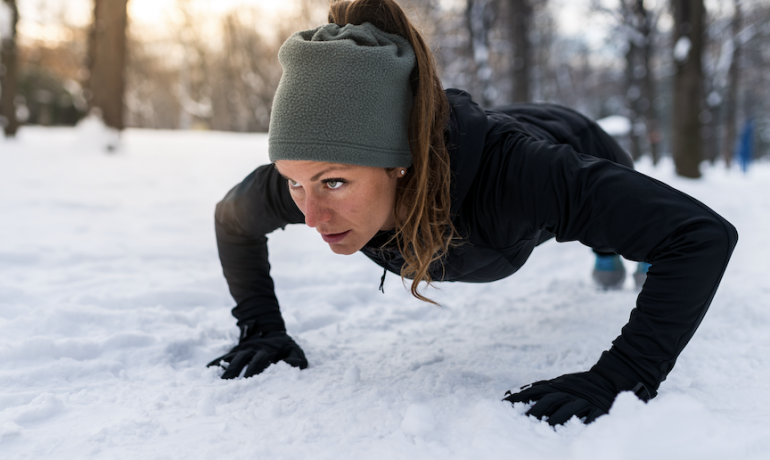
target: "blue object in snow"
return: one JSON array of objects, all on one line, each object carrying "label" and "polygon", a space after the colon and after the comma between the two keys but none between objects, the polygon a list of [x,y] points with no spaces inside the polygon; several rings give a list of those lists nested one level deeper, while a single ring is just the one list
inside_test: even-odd
[{"label": "blue object in snow", "polygon": [[744,173],[746,172],[752,160],[753,156],[753,119],[748,119],[745,125],[741,136],[738,142],[737,150],[738,152],[738,160]]},{"label": "blue object in snow", "polygon": [[623,270],[623,264],[619,255],[614,254],[608,255],[601,255],[597,254],[594,269],[598,271],[610,272]]}]

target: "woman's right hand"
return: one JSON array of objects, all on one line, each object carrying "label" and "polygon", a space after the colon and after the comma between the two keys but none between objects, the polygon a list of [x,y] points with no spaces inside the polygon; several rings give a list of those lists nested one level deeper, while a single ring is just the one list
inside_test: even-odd
[{"label": "woman's right hand", "polygon": [[230,379],[240,376],[242,371],[246,369],[243,377],[249,377],[261,373],[271,364],[284,361],[294,367],[304,369],[308,367],[308,363],[303,351],[285,332],[266,332],[268,333],[257,332],[241,339],[239,343],[231,351],[209,363],[206,367],[220,366],[226,369],[221,378]]}]

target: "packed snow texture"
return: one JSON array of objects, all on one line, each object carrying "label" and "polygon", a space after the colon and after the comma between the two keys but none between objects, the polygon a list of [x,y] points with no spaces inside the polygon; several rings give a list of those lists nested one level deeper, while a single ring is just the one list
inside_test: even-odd
[{"label": "packed snow texture", "polygon": [[377,290],[382,271],[362,255],[336,256],[313,230],[299,224],[270,235],[272,272],[290,335],[305,349],[310,365],[304,372],[279,362],[253,378],[224,381],[206,363],[236,344],[237,331],[229,310],[233,305],[218,261],[213,226],[214,204],[256,166],[267,161],[267,136],[217,133],[126,131],[119,153],[106,154],[74,129],[23,128],[17,139],[0,142],[0,457],[4,459],[498,459],[770,459],[770,244],[770,163],[759,163],[747,174],[706,165],[702,181],[678,179],[667,161],[655,169],[643,162],[639,169],[704,201],[738,227],[741,239],[710,311],[656,398],[646,405],[628,393],[620,395],[610,413],[587,427],[575,419],[556,429],[524,415],[527,405],[502,402],[505,391],[538,380],[588,369],[621,331],[637,295],[629,278],[623,291],[600,292],[591,285],[592,252],[578,243],[542,244],[519,273],[493,284],[443,284],[427,293],[442,304],[440,308],[411,299],[397,276],[387,275],[384,295]]}]

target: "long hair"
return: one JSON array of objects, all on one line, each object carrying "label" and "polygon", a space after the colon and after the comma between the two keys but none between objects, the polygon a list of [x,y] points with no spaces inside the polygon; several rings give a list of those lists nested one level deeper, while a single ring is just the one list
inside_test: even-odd
[{"label": "long hair", "polygon": [[418,299],[436,304],[418,291],[420,281],[430,285],[432,281],[429,270],[433,262],[441,263],[442,258],[458,235],[450,217],[450,164],[444,136],[449,114],[449,106],[439,78],[433,55],[423,38],[398,4],[392,0],[342,0],[331,2],[328,19],[330,23],[359,25],[368,22],[385,32],[398,35],[407,39],[414,49],[416,60],[416,66],[410,77],[413,100],[408,127],[409,144],[413,159],[413,165],[407,175],[399,181],[394,211],[395,221],[395,238],[405,261],[401,269],[401,278],[412,278],[411,294]]}]

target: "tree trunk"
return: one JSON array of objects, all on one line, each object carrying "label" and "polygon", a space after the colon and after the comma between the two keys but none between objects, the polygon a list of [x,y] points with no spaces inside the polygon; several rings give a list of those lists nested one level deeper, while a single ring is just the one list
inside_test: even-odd
[{"label": "tree trunk", "polygon": [[641,97],[639,104],[640,113],[644,118],[649,149],[653,164],[657,164],[660,156],[659,145],[661,138],[658,126],[658,119],[654,105],[657,94],[655,87],[655,80],[650,61],[654,53],[653,45],[654,41],[653,35],[655,31],[653,13],[645,8],[644,0],[636,0],[635,12],[640,22],[640,31],[644,41],[639,48],[641,65],[645,71],[640,81]]},{"label": "tree trunk", "polygon": [[703,0],[672,0],[675,20],[674,41],[674,58],[676,69],[674,77],[673,112],[673,144],[672,153],[678,175],[691,178],[699,178],[701,175],[699,167],[702,159],[701,124],[699,117],[701,108],[703,81],[702,56],[704,33],[704,23],[705,9]]},{"label": "tree trunk", "polygon": [[[634,37],[630,36],[627,43],[626,60],[626,102],[628,113],[628,117],[631,127],[628,135],[630,142],[630,154],[635,162],[642,156],[641,137],[637,127],[640,125],[640,116],[638,108],[640,103],[641,95],[641,88],[639,82],[637,66],[640,50]],[[627,27],[633,27],[632,21],[634,14],[621,3],[624,7],[624,14],[628,23]]]},{"label": "tree trunk", "polygon": [[531,0],[508,0],[510,18],[508,22],[513,44],[513,55],[511,75],[513,76],[513,87],[512,96],[513,102],[527,102],[531,100],[530,81],[530,71],[532,67],[532,46],[529,38],[530,26],[533,21],[534,14]]},{"label": "tree trunk", "polygon": [[474,60],[476,67],[476,83],[481,94],[480,103],[482,107],[488,108],[494,105],[497,93],[492,84],[493,71],[490,62],[489,32],[493,18],[491,0],[467,0],[466,9],[466,17]]},{"label": "tree trunk", "polygon": [[0,8],[6,9],[5,13],[9,13],[11,17],[10,26],[9,30],[3,30],[3,37],[0,37],[0,48],[2,48],[0,55],[0,117],[4,131],[6,137],[13,137],[17,132],[19,125],[16,115],[15,98],[17,94],[17,83],[18,66],[16,40],[16,25],[18,21],[18,12],[15,0],[1,0]]},{"label": "tree trunk", "polygon": [[648,151],[655,165],[658,160],[658,145],[660,138],[657,126],[657,118],[653,104],[656,95],[654,77],[650,64],[651,57],[653,54],[654,14],[644,6],[644,0],[620,0],[620,11],[626,31],[627,38],[626,65],[626,101],[629,119],[631,123],[631,130],[629,134],[631,155],[635,161]]},{"label": "tree trunk", "polygon": [[90,75],[87,84],[90,95],[90,108],[99,110],[106,125],[121,130],[125,127],[123,121],[125,79],[127,8],[127,0],[94,0],[94,21],[89,34],[89,45],[88,54]]},{"label": "tree trunk", "polygon": [[722,153],[727,167],[729,168],[732,162],[736,139],[736,121],[737,101],[739,73],[740,45],[738,36],[742,26],[742,17],[741,4],[740,0],[733,0],[734,10],[734,15],[731,26],[732,30],[732,52],[728,75],[728,79],[725,106],[725,134],[722,147]]}]

